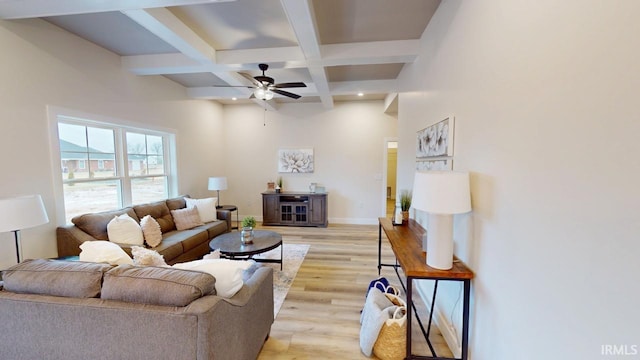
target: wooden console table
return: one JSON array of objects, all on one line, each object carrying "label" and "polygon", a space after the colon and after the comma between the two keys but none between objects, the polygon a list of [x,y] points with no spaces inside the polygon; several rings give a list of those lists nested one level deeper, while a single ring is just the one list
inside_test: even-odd
[{"label": "wooden console table", "polygon": [[[426,254],[422,249],[422,238],[426,230],[411,218],[407,225],[394,226],[389,218],[379,218],[378,270],[379,275],[383,266],[393,267],[406,293],[407,299],[407,304],[410,308],[407,312],[407,340],[406,359],[433,359],[444,360],[453,358],[438,357],[430,341],[429,336],[439,280],[454,281],[461,281],[464,287],[463,302],[463,314],[462,347],[461,358],[455,359],[467,360],[468,352],[469,311],[470,291],[470,283],[475,274],[462,262],[454,257],[453,269],[447,270],[439,270],[426,265]],[[413,280],[427,279],[435,280],[434,288],[430,307],[427,331],[424,327],[413,302]],[[415,313],[416,318],[433,356],[432,357],[413,355],[411,347],[412,321],[412,314],[411,307]],[[383,230],[390,243],[396,258],[396,264],[383,264],[381,256],[382,234]],[[405,278],[404,282],[397,268],[402,267]]]}]

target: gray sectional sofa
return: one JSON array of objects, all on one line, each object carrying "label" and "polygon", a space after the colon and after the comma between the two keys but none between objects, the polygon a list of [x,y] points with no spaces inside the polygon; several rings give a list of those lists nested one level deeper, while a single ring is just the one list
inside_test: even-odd
[{"label": "gray sectional sofa", "polygon": [[114,267],[107,264],[56,260],[28,260],[3,272],[3,279],[0,283],[0,356],[4,360],[25,359],[59,359],[63,360],[110,359],[196,359],[245,360],[256,359],[273,323],[273,270],[268,267],[258,267],[251,273],[245,274],[245,282],[240,291],[228,300],[215,295],[215,278],[206,273],[168,268],[122,265]]},{"label": "gray sectional sofa", "polygon": [[[80,245],[85,241],[108,240],[107,225],[114,217],[126,213],[138,222],[146,215],[151,215],[161,227],[163,240],[159,246],[153,249],[164,256],[165,261],[170,265],[181,262],[185,262],[198,259],[210,252],[209,241],[220,234],[231,231],[231,213],[227,210],[217,210],[217,220],[189,230],[177,230],[170,211],[185,208],[186,202],[183,196],[148,204],[144,204],[117,210],[97,213],[91,213],[78,216],[72,219],[72,225],[57,227],[57,244],[59,257],[65,257],[76,256],[80,254]],[[131,247],[122,246],[125,251],[131,256]]]}]

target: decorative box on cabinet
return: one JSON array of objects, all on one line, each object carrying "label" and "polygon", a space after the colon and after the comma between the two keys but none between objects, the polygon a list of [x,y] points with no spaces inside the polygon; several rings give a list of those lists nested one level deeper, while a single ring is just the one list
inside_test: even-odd
[{"label": "decorative box on cabinet", "polygon": [[318,226],[325,227],[328,225],[327,214],[327,193],[291,192],[287,192],[277,193],[270,191],[262,193],[263,201],[263,225],[270,225],[309,226]]}]

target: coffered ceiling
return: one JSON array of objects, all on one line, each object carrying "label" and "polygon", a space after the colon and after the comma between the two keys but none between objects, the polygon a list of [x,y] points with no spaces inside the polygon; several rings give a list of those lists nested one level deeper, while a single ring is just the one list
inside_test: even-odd
[{"label": "coffered ceiling", "polygon": [[320,102],[329,109],[335,101],[358,99],[383,99],[388,94],[398,92],[396,79],[405,64],[414,61],[418,53],[419,40],[441,0],[150,0],[122,0],[100,1],[72,0],[0,0],[0,19],[15,19],[41,17],[50,22],[121,56],[122,66],[132,73],[142,76],[164,76],[184,86],[190,97],[232,103],[232,98],[264,104],[259,99],[248,100],[252,92],[249,80],[238,73],[243,72],[255,76],[261,74],[257,64],[266,63],[270,66],[265,75],[275,78],[276,83],[304,82],[308,87],[284,90],[301,95],[300,99],[294,100],[278,95],[266,105],[274,110],[278,103],[295,101]]}]

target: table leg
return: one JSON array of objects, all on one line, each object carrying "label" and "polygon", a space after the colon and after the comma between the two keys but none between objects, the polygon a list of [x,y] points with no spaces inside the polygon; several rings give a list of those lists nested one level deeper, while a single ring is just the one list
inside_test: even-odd
[{"label": "table leg", "polygon": [[407,299],[407,308],[406,313],[407,317],[406,321],[407,327],[406,326],[407,331],[406,338],[406,359],[411,359],[412,355],[412,345],[411,347],[412,339],[411,340],[412,332],[412,304],[413,304],[412,300],[413,280],[411,277],[407,277],[406,281],[407,283],[406,297]]},{"label": "table leg", "polygon": [[382,265],[381,260],[381,252],[382,234],[382,224],[379,224],[379,228],[378,255],[378,274],[380,277],[381,273],[381,269]]},{"label": "table leg", "polygon": [[239,224],[240,226],[239,219],[239,210],[236,206],[236,211],[235,209],[236,215],[236,225],[234,228],[232,225],[232,229],[240,230],[239,229]]},{"label": "table leg", "polygon": [[461,360],[467,360],[468,354],[468,340],[469,320],[470,286],[470,280],[466,279],[468,280],[464,280],[464,285],[463,316],[462,342],[462,354]]}]

